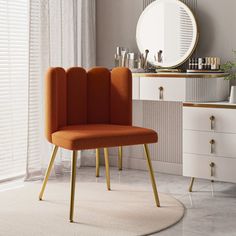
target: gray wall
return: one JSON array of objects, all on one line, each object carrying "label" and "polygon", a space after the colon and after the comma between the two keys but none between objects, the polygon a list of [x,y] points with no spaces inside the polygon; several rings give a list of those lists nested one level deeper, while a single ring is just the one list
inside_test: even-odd
[{"label": "gray wall", "polygon": [[[114,55],[116,46],[122,46],[127,47],[134,51],[138,51],[135,38],[136,25],[143,8],[143,0],[97,0],[97,65],[102,66],[113,67]],[[224,62],[225,61],[233,58],[232,49],[236,49],[236,27],[235,23],[236,7],[236,0],[197,0],[197,13],[196,17],[199,25],[200,35],[200,40],[198,45],[196,54],[201,57],[208,56],[220,56]]]}]

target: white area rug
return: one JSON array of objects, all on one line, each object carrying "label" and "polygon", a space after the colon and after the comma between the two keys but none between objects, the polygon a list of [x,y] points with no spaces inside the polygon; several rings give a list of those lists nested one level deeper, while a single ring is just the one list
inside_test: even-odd
[{"label": "white area rug", "polygon": [[13,235],[22,236],[63,236],[67,236],[71,235],[76,236],[85,236],[89,235],[94,236],[110,236],[147,235],[164,229],[178,222],[184,216],[184,208],[182,204],[172,197],[162,194],[160,196],[161,208],[155,207],[153,194],[151,189],[149,190],[120,184],[113,184],[110,192],[106,191],[106,185],[102,183],[76,183],[75,212],[74,223],[69,223],[69,211],[70,185],[67,183],[55,183],[49,180],[44,197],[45,201],[38,201],[38,194],[42,182],[28,183],[25,187],[0,193],[0,235],[9,236]]}]

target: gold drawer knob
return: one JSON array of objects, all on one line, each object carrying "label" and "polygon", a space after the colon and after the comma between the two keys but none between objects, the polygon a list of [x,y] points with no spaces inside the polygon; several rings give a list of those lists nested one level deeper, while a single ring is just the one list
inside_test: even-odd
[{"label": "gold drawer knob", "polygon": [[208,119],[210,119],[211,125],[211,130],[214,130],[215,117],[213,116],[212,116]]},{"label": "gold drawer knob", "polygon": [[210,163],[211,173],[211,177],[215,176],[214,175],[214,171],[215,163],[213,162]]},{"label": "gold drawer knob", "polygon": [[162,87],[159,87],[159,99],[162,100],[164,99],[164,87],[160,86]]},{"label": "gold drawer knob", "polygon": [[209,142],[211,146],[211,154],[215,153],[214,152],[214,148],[215,140],[213,139],[211,140],[209,141],[211,142]]}]

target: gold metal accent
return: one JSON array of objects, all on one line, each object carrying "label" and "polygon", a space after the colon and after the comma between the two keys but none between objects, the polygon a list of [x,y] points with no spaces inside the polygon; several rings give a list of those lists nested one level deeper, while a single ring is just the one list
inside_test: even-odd
[{"label": "gold metal accent", "polygon": [[160,203],[158,195],[158,193],[156,185],[155,178],[153,170],[151,161],[150,154],[148,147],[148,145],[146,144],[144,144],[144,148],[146,156],[148,166],[151,180],[152,184],[153,191],[155,199],[156,205],[158,207],[160,207]]},{"label": "gold metal accent", "polygon": [[96,177],[99,177],[99,173],[100,161],[100,154],[99,149],[96,149]]},{"label": "gold metal accent", "polygon": [[190,182],[189,191],[190,192],[192,192],[192,190],[195,178],[193,177],[192,177]]},{"label": "gold metal accent", "polygon": [[214,148],[215,140],[212,139],[212,141],[211,139],[209,143],[211,144],[211,154],[215,153],[214,152]]},{"label": "gold metal accent", "polygon": [[111,190],[110,185],[110,173],[109,164],[109,160],[108,149],[106,148],[104,148],[104,153],[105,163],[106,175],[107,189],[110,191]]},{"label": "gold metal accent", "polygon": [[72,153],[72,157],[71,172],[71,190],[70,207],[70,220],[71,224],[73,222],[74,210],[74,202],[75,190],[76,176],[76,172],[77,156],[77,151],[73,151]]},{"label": "gold metal accent", "polygon": [[123,156],[122,158],[123,154],[122,146],[121,145],[118,149],[118,165],[119,171],[122,171],[122,160]]},{"label": "gold metal accent", "polygon": [[217,108],[221,109],[219,108],[226,109],[236,109],[236,105],[233,105],[229,103],[224,103],[226,104],[222,103],[221,104],[217,103],[219,104],[215,103],[183,103],[183,106],[186,107],[204,108]]},{"label": "gold metal accent", "polygon": [[47,182],[50,175],[51,170],[54,163],[55,158],[58,150],[58,146],[55,145],[53,148],[49,164],[47,169],[46,172],[43,182],[41,190],[39,196],[39,200],[42,200],[44,192],[44,191],[46,187]]},{"label": "gold metal accent", "polygon": [[211,122],[211,130],[214,130],[214,126],[215,118],[216,117],[212,116],[209,118]]},{"label": "gold metal accent", "polygon": [[167,78],[174,78],[178,79],[179,78],[199,78],[206,79],[219,78],[223,78],[228,76],[230,74],[224,73],[209,73],[205,74],[201,73],[197,74],[199,73],[190,74],[192,73],[132,73],[133,78],[147,77],[152,78],[158,78],[162,79]]},{"label": "gold metal accent", "polygon": [[215,163],[213,162],[210,163],[211,171],[211,177],[215,176],[214,175],[214,171]]},{"label": "gold metal accent", "polygon": [[160,86],[162,87],[159,87],[159,100],[163,100],[164,98],[164,87]]}]

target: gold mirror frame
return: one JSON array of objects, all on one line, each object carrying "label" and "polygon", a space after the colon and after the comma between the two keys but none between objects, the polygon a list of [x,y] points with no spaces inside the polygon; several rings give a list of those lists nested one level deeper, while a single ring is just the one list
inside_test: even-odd
[{"label": "gold mirror frame", "polygon": [[[196,49],[199,39],[199,29],[196,18],[193,12],[192,11],[186,4],[179,0],[172,0],[174,1],[178,2],[176,3],[178,4],[184,8],[192,20],[195,30],[195,36],[194,34],[195,41],[190,52],[186,52],[186,56],[184,57],[182,61],[172,65],[168,66],[163,66],[154,64],[152,61],[148,60],[149,63],[156,68],[176,68],[180,66],[186,62],[192,55]],[[145,12],[149,10],[149,8],[154,7],[152,6],[158,3],[156,2],[162,2],[166,0],[156,0],[147,6],[145,10],[142,13],[140,17],[137,25],[136,34],[136,41],[140,52],[143,53],[145,49],[140,49],[140,46],[138,36],[138,30],[140,22],[144,16]],[[148,49],[147,47],[146,49]]]}]

